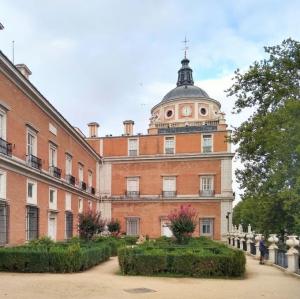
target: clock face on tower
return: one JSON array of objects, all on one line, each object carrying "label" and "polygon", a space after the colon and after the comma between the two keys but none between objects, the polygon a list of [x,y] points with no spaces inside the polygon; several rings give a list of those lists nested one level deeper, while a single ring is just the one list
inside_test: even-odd
[{"label": "clock face on tower", "polygon": [[182,109],[182,115],[188,117],[186,116],[190,116],[192,114],[192,110],[190,106],[186,105],[188,106],[184,106]]}]

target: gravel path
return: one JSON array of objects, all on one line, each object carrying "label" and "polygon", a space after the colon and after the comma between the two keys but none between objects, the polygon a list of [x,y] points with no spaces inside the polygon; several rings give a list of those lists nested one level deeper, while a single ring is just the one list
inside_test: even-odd
[{"label": "gravel path", "polygon": [[[247,256],[247,274],[245,279],[238,280],[214,279],[170,278],[144,277],[121,276],[116,274],[118,270],[117,258],[113,258],[109,261],[90,270],[83,273],[71,274],[30,274],[8,273],[0,273],[0,298],[44,299],[53,298],[73,299],[80,298],[88,299],[91,298],[105,298],[109,299],[130,298],[140,298],[187,299],[191,298],[204,299],[222,299],[226,298],[231,299],[251,299],[262,298],[266,299],[270,298],[275,299],[300,299],[300,279],[296,277],[289,275],[276,268],[269,266],[263,266],[259,265],[257,260]],[[144,288],[156,291],[154,292],[142,293]]]}]

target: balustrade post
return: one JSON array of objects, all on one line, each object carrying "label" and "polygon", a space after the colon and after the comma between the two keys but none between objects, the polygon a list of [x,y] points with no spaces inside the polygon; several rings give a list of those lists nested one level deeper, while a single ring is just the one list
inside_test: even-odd
[{"label": "balustrade post", "polygon": [[251,243],[253,243],[253,240],[254,236],[252,232],[250,231],[249,233],[249,230],[247,236],[246,234],[247,242],[246,240],[247,248],[247,253],[251,254]]},{"label": "balustrade post", "polygon": [[279,240],[276,234],[270,234],[270,238],[269,236],[268,241],[271,243],[269,247],[268,246],[269,252],[269,256],[268,263],[275,264],[275,259],[276,251],[278,248],[278,246],[276,244]]},{"label": "balustrade post", "polygon": [[299,246],[299,240],[295,239],[298,237],[294,235],[290,235],[292,236],[288,236],[288,241],[287,239],[286,243],[289,247],[289,249],[286,254],[287,256],[288,262],[288,266],[287,271],[293,273],[293,272],[297,272],[299,268],[299,253],[297,249],[294,247]]},{"label": "balustrade post", "polygon": [[255,238],[256,244],[255,243],[256,249],[256,256],[254,257],[259,258],[260,258],[260,254],[259,245],[260,240],[262,240],[262,234],[256,234]]}]

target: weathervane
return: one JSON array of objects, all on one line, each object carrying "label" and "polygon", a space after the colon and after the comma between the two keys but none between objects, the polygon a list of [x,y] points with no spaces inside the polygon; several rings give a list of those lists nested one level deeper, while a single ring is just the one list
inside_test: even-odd
[{"label": "weathervane", "polygon": [[187,42],[188,44],[189,40],[187,40],[186,35],[184,41],[181,42],[185,44],[183,45],[185,45],[183,49],[184,51],[184,57],[186,60],[186,56],[187,50],[190,48],[188,47],[187,46]]}]

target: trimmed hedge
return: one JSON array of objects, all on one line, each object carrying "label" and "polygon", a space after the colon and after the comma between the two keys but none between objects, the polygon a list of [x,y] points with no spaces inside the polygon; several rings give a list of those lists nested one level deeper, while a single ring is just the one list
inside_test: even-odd
[{"label": "trimmed hedge", "polygon": [[55,272],[59,273],[70,272],[76,272],[85,270],[100,263],[109,259],[111,252],[110,245],[103,244],[91,247],[82,247],[78,244],[73,244],[69,246],[60,246],[58,245],[52,246],[48,249],[44,249],[34,248],[30,246],[26,246],[11,248],[0,248],[0,271],[21,272]]},{"label": "trimmed hedge", "polygon": [[129,248],[120,248],[118,252],[119,262],[122,274],[135,275],[150,275],[208,277],[239,277],[243,275],[245,271],[245,266],[246,260],[243,252],[229,248],[222,244],[203,238],[194,239],[185,246],[172,245],[171,241],[161,240],[157,242],[148,242],[140,246]]}]

